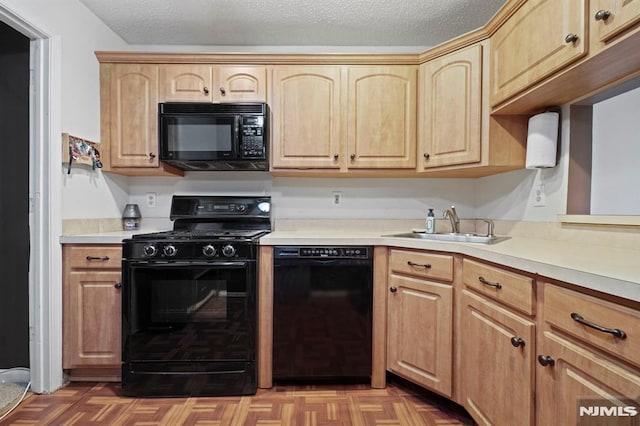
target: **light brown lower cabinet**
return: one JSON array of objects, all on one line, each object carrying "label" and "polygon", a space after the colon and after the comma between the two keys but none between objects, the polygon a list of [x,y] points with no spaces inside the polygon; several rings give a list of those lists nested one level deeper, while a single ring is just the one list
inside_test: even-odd
[{"label": "light brown lower cabinet", "polygon": [[[543,332],[539,335],[538,346],[536,402],[537,425],[596,425],[636,425],[640,414],[640,326],[640,311],[550,284],[544,284]],[[614,411],[601,411],[601,407],[615,407]]]},{"label": "light brown lower cabinet", "polygon": [[409,277],[391,276],[390,291],[388,299],[388,337],[387,364],[390,371],[446,396],[451,396],[452,384],[452,306],[453,290],[451,285],[443,284]]},{"label": "light brown lower cabinet", "polygon": [[452,255],[400,249],[391,249],[389,257],[389,286],[387,294],[387,369],[415,383],[448,397],[452,397],[453,335],[453,294],[454,260]]},{"label": "light brown lower cabinet", "polygon": [[534,425],[535,323],[508,310],[496,302],[467,290],[462,290],[461,322],[456,329],[458,346],[457,350],[461,352],[461,362],[459,367],[461,403],[478,423],[484,425]]},{"label": "light brown lower cabinet", "polygon": [[63,280],[63,368],[69,371],[71,380],[106,376],[118,378],[121,359],[121,245],[63,245],[64,280]]},{"label": "light brown lower cabinet", "polygon": [[[637,418],[640,414],[640,375],[638,370],[632,370],[621,365],[615,358],[604,356],[575,341],[568,340],[552,332],[546,331],[540,340],[539,358],[544,365],[537,365],[537,425],[628,425],[637,424]],[[613,414],[600,411],[600,407],[619,407]],[[627,407],[635,410],[636,416],[628,416]]]}]

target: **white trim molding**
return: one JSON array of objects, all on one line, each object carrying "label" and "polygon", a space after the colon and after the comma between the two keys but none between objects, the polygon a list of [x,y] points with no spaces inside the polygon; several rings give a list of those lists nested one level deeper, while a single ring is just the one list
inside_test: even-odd
[{"label": "white trim molding", "polygon": [[61,153],[58,147],[61,133],[62,79],[62,44],[59,37],[51,37],[0,3],[0,20],[31,39],[30,72],[30,120],[29,197],[30,201],[29,222],[30,231],[29,296],[30,364],[32,388],[35,393],[51,393],[63,385],[62,354],[62,294],[61,247],[58,240],[61,230],[61,177],[59,172]]}]

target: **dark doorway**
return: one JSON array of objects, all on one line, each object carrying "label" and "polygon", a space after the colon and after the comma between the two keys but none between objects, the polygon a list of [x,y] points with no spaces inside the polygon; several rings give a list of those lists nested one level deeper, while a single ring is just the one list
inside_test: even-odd
[{"label": "dark doorway", "polygon": [[0,242],[3,248],[0,258],[0,347],[0,368],[29,367],[29,250],[29,123],[30,39],[0,21],[0,141],[3,153],[0,160]]}]

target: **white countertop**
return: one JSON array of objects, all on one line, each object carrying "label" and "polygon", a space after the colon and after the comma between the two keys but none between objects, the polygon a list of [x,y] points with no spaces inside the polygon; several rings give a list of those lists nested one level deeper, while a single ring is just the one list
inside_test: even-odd
[{"label": "white countertop", "polygon": [[138,231],[120,231],[96,233],[84,234],[66,235],[60,236],[60,243],[65,244],[120,244],[125,239],[131,238],[135,234],[141,233],[156,232],[155,230],[151,231],[147,230],[140,230]]},{"label": "white countertop", "polygon": [[621,249],[563,241],[514,237],[492,244],[460,243],[380,236],[380,232],[368,231],[310,231],[299,230],[295,231],[276,231],[262,238],[260,245],[374,245],[443,251],[462,254],[493,262],[531,273],[566,282],[594,290],[640,302],[640,250]]},{"label": "white countertop", "polygon": [[[311,230],[299,229],[288,231],[275,231],[259,240],[261,245],[315,245],[319,246],[336,245],[373,245],[443,251],[471,256],[531,273],[570,283],[582,287],[640,302],[640,251],[626,248],[616,248],[575,242],[519,237],[514,237],[489,245],[473,243],[458,243],[383,236],[397,232],[363,231],[339,229],[335,230]],[[102,233],[61,236],[60,243],[91,244],[120,244],[123,239],[130,238],[134,232],[117,231]],[[153,232],[156,230],[141,230],[135,233]]]}]

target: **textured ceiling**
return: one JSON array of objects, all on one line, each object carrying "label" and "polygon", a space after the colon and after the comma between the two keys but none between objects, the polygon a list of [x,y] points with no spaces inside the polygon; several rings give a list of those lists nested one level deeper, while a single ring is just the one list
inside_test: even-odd
[{"label": "textured ceiling", "polygon": [[502,0],[79,0],[127,42],[136,45],[150,44],[155,45],[266,46],[403,46],[429,47],[483,26],[506,1]]}]

